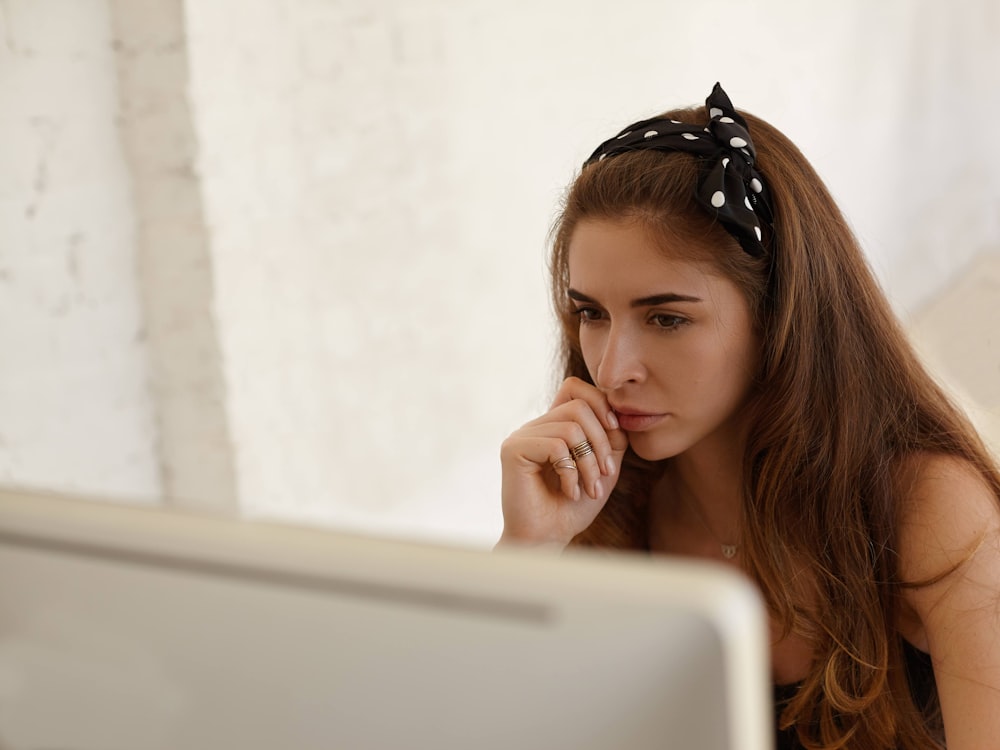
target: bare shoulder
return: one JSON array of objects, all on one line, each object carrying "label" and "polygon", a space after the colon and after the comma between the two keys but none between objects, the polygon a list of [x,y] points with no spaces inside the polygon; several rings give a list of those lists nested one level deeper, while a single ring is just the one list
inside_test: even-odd
[{"label": "bare shoulder", "polygon": [[911,457],[900,467],[899,482],[898,550],[902,580],[910,582],[931,581],[971,560],[984,547],[995,547],[1000,528],[1000,502],[975,466],[962,458],[932,454],[920,454]]},{"label": "bare shoulder", "polygon": [[966,750],[993,746],[1000,733],[1000,503],[990,485],[971,463],[960,459],[937,456],[919,456],[908,462],[900,474],[899,566],[902,579],[912,584],[903,588],[904,601],[915,617],[916,629],[903,634],[930,652],[949,750]]}]

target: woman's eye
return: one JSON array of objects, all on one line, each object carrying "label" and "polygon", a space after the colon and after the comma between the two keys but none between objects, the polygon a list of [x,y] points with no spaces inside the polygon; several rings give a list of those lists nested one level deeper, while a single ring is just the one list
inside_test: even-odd
[{"label": "woman's eye", "polygon": [[582,307],[576,309],[575,313],[583,323],[596,321],[601,319],[601,311],[592,307]]},{"label": "woman's eye", "polygon": [[677,316],[666,314],[655,314],[651,317],[651,321],[657,326],[664,329],[675,329],[687,322],[686,319]]}]

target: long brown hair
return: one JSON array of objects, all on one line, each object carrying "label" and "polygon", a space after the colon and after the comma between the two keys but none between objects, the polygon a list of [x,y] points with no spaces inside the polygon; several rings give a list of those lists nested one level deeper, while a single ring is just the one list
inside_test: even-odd
[{"label": "long brown hair", "polygon": [[[896,557],[901,468],[906,459],[922,452],[957,456],[972,464],[1000,499],[1000,480],[994,461],[971,425],[922,367],[868,266],[853,233],[818,175],[793,143],[768,123],[742,111],[755,143],[758,166],[768,184],[776,220],[765,236],[766,258],[752,258],[694,201],[699,165],[691,154],[642,151],[623,154],[585,167],[572,185],[555,228],[551,263],[553,299],[562,328],[564,373],[592,382],[580,350],[577,319],[568,302],[568,250],[573,231],[582,219],[638,220],[653,234],[709,263],[739,286],[748,299],[763,344],[750,411],[750,431],[743,463],[742,547],[745,566],[786,634],[794,630],[810,640],[817,661],[782,716],[782,726],[795,725],[804,746],[812,748],[844,747],[925,749],[941,747],[942,728],[935,694],[929,706],[917,706],[908,686],[902,642],[894,627],[903,588]],[[628,451],[619,482],[603,511],[574,544],[639,549],[646,547],[645,504],[663,464],[645,461]],[[704,107],[669,112],[662,116],[694,124],[708,121]],[[789,584],[805,569],[811,593]]]}]

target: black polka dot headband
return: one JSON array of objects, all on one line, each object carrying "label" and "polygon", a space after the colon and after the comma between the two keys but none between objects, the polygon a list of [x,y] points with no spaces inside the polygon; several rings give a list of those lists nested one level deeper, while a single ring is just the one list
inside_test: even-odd
[{"label": "black polka dot headband", "polygon": [[746,252],[754,256],[764,255],[765,251],[762,241],[762,223],[769,225],[773,219],[768,193],[763,179],[755,167],[756,153],[745,121],[736,111],[720,84],[716,83],[706,102],[710,120],[706,128],[668,119],[654,118],[632,124],[616,136],[602,143],[586,161],[584,167],[612,156],[635,150],[677,151],[690,153],[704,160],[703,172],[696,195],[697,201],[719,220]]}]

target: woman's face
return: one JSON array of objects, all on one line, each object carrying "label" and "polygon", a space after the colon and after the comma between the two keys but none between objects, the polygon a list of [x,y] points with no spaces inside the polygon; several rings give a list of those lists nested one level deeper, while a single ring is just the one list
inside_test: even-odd
[{"label": "woman's face", "polygon": [[590,376],[612,405],[635,453],[650,461],[676,456],[707,440],[725,439],[738,434],[740,412],[747,399],[758,361],[759,340],[753,329],[750,310],[744,295],[732,281],[715,274],[708,264],[684,259],[653,243],[640,223],[587,220],[578,223],[569,245],[570,299],[580,318],[580,339],[582,351]]}]

